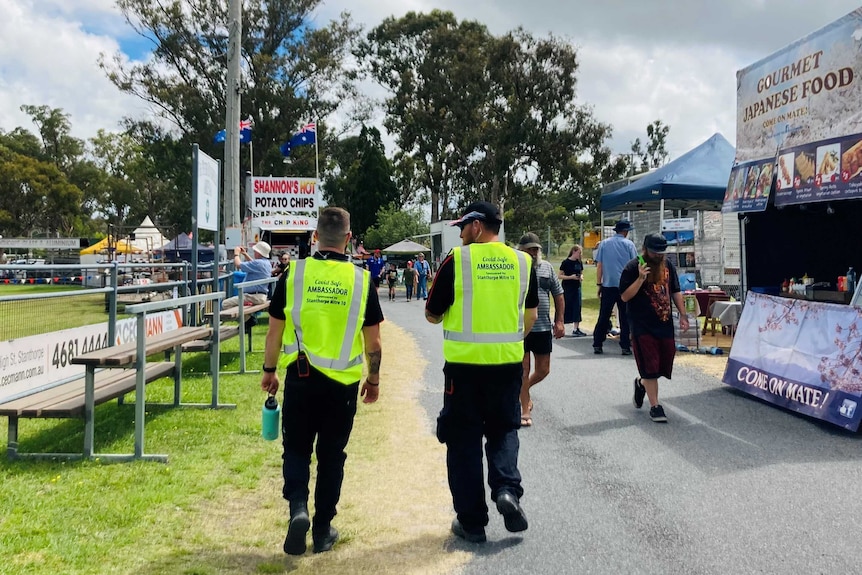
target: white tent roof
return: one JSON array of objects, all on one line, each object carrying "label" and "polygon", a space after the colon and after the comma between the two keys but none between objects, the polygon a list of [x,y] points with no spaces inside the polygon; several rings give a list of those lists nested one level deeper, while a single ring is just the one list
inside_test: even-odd
[{"label": "white tent roof", "polygon": [[382,252],[395,253],[426,253],[431,251],[431,249],[408,239],[405,239],[382,250]]},{"label": "white tent roof", "polygon": [[144,251],[151,251],[159,248],[169,242],[170,240],[162,235],[148,215],[134,232],[135,236],[135,240],[129,243]]}]

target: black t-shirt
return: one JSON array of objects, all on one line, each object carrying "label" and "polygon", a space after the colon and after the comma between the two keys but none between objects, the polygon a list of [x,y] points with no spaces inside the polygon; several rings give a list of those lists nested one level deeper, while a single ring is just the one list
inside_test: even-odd
[{"label": "black t-shirt", "polygon": [[391,270],[391,269],[387,271],[387,280],[390,286],[394,286],[396,284],[397,280],[398,274],[397,270]]},{"label": "black t-shirt", "polygon": [[[454,263],[451,252],[441,264],[436,273],[425,307],[432,314],[440,316],[454,303]],[[483,373],[489,376],[497,373],[501,378],[511,376],[522,369],[522,363],[518,363],[488,366],[480,366],[469,364],[447,363],[443,371],[447,374],[470,378],[476,369],[484,369]],[[529,276],[528,290],[525,301],[525,308],[530,309],[538,307],[538,284],[535,273],[535,269],[531,266]]]},{"label": "black t-shirt", "polygon": [[[567,258],[562,261],[559,269],[566,275],[582,274],[584,268],[582,260],[572,260]],[[580,288],[582,282],[579,280],[567,279],[569,280],[561,280],[562,287],[565,289],[576,289]]]},{"label": "black t-shirt", "polygon": [[[369,279],[369,290],[364,319],[363,326],[371,326],[381,323],[384,319],[377,292],[372,279]],[[288,273],[281,276],[276,285],[269,310],[269,315],[277,319],[285,320],[286,290],[285,283]],[[314,254],[314,259],[322,260],[326,259],[347,262],[349,262],[349,256],[337,252],[327,251],[319,251]]]},{"label": "black t-shirt", "polygon": [[[672,263],[666,260],[665,280],[659,285],[644,282],[636,295],[627,302],[628,317],[631,325],[631,335],[635,337],[646,334],[661,338],[674,338],[674,330],[672,314],[674,305],[671,295],[681,291],[677,272]],[[623,269],[620,280],[620,293],[624,292],[636,281],[639,274],[637,258],[630,261]]]}]

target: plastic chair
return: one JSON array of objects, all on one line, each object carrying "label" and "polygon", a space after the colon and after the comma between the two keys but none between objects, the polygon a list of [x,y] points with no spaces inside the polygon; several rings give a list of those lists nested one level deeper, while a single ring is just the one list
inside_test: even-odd
[{"label": "plastic chair", "polygon": [[713,315],[713,303],[720,301],[730,301],[730,296],[728,295],[714,294],[716,295],[710,295],[707,301],[706,310],[702,335],[706,335],[707,329],[710,329],[712,335],[716,335],[716,326],[719,322],[718,318]]}]

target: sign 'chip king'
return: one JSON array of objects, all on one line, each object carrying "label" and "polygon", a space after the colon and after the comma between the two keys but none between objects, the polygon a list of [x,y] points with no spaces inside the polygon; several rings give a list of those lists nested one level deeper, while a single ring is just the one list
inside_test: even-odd
[{"label": "sign 'chip king'", "polygon": [[246,201],[252,212],[256,214],[269,214],[303,212],[317,214],[321,201],[319,188],[317,180],[313,178],[271,177],[251,177],[247,180],[246,193]]}]

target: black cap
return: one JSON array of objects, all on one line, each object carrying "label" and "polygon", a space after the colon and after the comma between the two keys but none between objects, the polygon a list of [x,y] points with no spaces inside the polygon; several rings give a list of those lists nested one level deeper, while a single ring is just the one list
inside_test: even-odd
[{"label": "black cap", "polygon": [[649,251],[658,254],[665,254],[667,247],[667,241],[662,234],[650,233],[645,236],[643,246],[645,248]]},{"label": "black cap", "polygon": [[629,231],[634,228],[628,220],[622,219],[615,223],[614,231],[618,232]]},{"label": "black cap", "polygon": [[502,219],[498,208],[489,202],[480,201],[469,204],[465,209],[461,218],[450,223],[450,225],[462,227],[467,224],[475,220],[483,221],[491,223],[501,223]]},{"label": "black cap", "polygon": [[531,248],[542,248],[539,237],[535,233],[529,232],[520,238],[518,246],[519,249],[524,250]]}]

